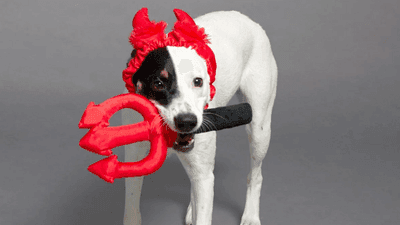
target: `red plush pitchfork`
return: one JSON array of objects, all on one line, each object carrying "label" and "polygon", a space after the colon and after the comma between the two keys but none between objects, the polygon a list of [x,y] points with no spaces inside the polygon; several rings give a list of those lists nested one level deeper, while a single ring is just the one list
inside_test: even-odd
[{"label": "red plush pitchfork", "polygon": [[[81,139],[79,145],[86,150],[102,155],[111,155],[111,156],[89,166],[88,170],[105,180],[112,183],[115,178],[129,177],[147,175],[152,173],[159,169],[165,160],[168,146],[171,147],[176,137],[176,133],[162,126],[162,121],[155,106],[148,100],[142,96],[134,94],[122,94],[109,99],[98,105],[94,105],[94,103],[90,102],[83,115],[79,124],[79,128],[90,128],[89,132]],[[123,163],[117,161],[117,156],[112,154],[111,149],[120,146],[137,142],[140,141],[151,141],[151,148],[149,154],[143,160],[136,162]],[[139,112],[144,117],[144,121],[134,124],[115,127],[108,127],[108,122],[112,115],[123,108],[130,108]]]}]

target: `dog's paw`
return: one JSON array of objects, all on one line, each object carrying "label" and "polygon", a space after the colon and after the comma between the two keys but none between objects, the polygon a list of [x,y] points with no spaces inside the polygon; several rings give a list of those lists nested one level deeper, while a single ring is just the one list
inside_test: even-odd
[{"label": "dog's paw", "polygon": [[134,213],[129,215],[125,214],[124,216],[123,225],[141,225],[141,216],[140,212],[136,212],[138,213]]},{"label": "dog's paw", "polygon": [[240,225],[261,225],[261,223],[259,217],[255,216],[243,216],[241,220],[241,221]]},{"label": "dog's paw", "polygon": [[192,208],[190,203],[189,206],[188,206],[186,215],[185,220],[185,224],[188,225],[192,225]]}]

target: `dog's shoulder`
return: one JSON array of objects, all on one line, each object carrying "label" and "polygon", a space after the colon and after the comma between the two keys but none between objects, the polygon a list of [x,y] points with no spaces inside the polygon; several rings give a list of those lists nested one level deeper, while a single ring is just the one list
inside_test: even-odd
[{"label": "dog's shoulder", "polygon": [[206,33],[208,34],[211,40],[211,43],[217,42],[220,45],[226,43],[226,41],[231,41],[234,47],[238,42],[244,42],[242,41],[251,42],[255,39],[265,35],[265,32],[262,27],[247,16],[237,11],[216,11],[200,16],[195,19],[196,24],[200,27],[204,28]]}]

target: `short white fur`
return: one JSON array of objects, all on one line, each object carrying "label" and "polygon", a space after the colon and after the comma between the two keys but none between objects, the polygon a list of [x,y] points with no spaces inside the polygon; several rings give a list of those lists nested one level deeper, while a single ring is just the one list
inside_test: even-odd
[{"label": "short white fur", "polygon": [[[234,11],[228,12],[213,12],[195,19],[196,24],[204,28],[209,37],[211,42],[210,46],[215,55],[217,63],[217,71],[215,84],[216,94],[214,98],[209,104],[210,108],[225,106],[239,88],[252,107],[253,115],[252,122],[245,127],[249,138],[250,158],[251,168],[247,178],[247,188],[245,208],[241,220],[241,225],[260,225],[260,195],[263,177],[261,167],[269,146],[271,131],[271,115],[276,94],[277,78],[277,66],[271,49],[269,40],[262,28],[246,16]],[[169,153],[176,153],[183,165],[190,179],[191,185],[191,198],[185,220],[186,224],[201,225],[211,225],[214,194],[214,169],[216,145],[216,132],[209,132],[195,135],[195,144],[194,149],[187,153],[179,152],[169,148]],[[170,126],[174,115],[185,110],[195,113],[198,119],[202,117],[202,108],[209,99],[209,88],[204,60],[197,55],[192,50],[181,47],[167,47],[174,63],[178,79],[178,89],[185,94],[173,100],[172,105],[166,108],[158,106]],[[139,206],[143,177],[126,178],[126,188],[124,225],[141,225],[141,216]],[[125,162],[138,161],[145,156],[149,147],[149,142],[141,142],[125,146]],[[123,118],[123,124],[130,124],[142,121],[141,115],[131,110],[124,110],[122,114]],[[202,77],[204,81],[203,88],[196,90],[190,84],[190,79],[197,76]]]}]

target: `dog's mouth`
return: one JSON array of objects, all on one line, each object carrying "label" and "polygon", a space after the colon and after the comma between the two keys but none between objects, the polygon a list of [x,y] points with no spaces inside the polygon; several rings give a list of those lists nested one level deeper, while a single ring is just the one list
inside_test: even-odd
[{"label": "dog's mouth", "polygon": [[193,149],[194,145],[194,134],[192,133],[186,134],[188,133],[178,133],[177,136],[176,140],[173,145],[173,148],[178,151],[184,152],[188,152]]}]

